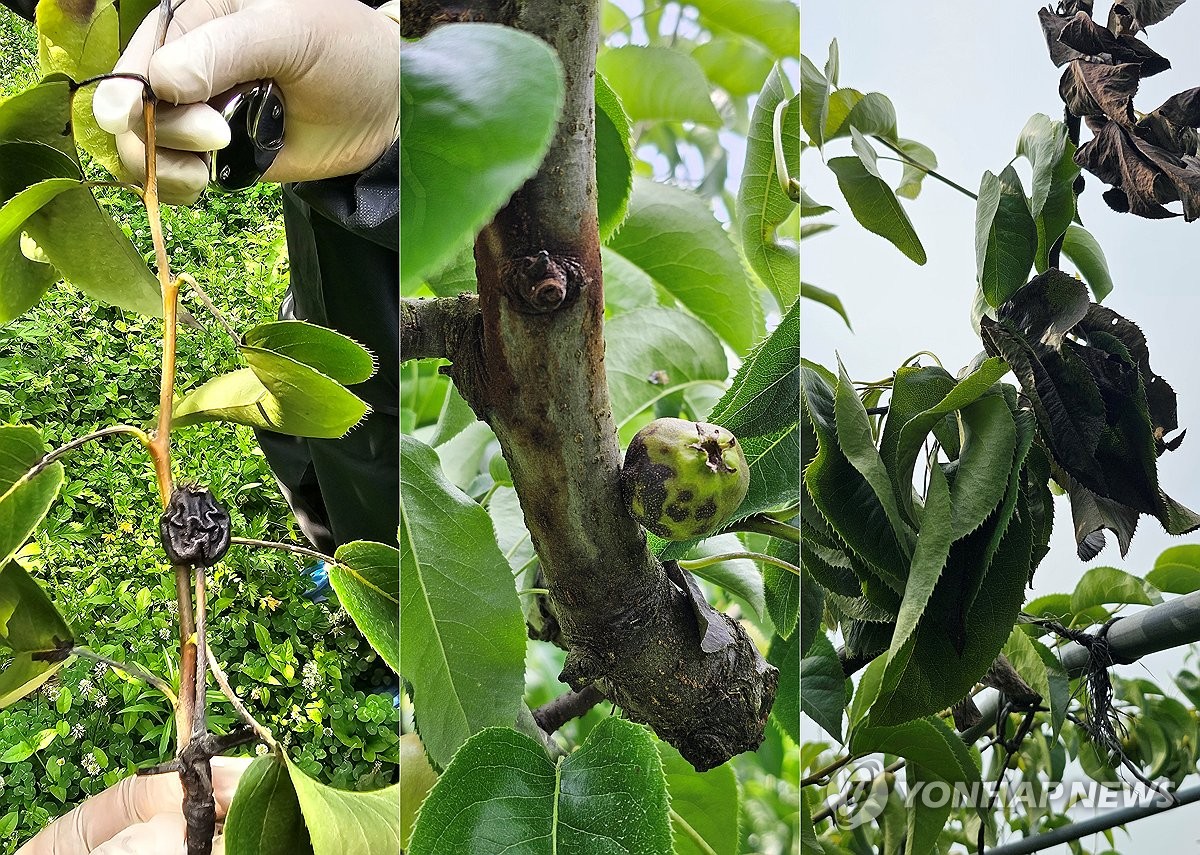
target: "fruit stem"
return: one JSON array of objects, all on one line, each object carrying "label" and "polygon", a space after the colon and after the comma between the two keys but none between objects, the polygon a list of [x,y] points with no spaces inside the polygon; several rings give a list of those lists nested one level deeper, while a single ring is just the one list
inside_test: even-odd
[{"label": "fruit stem", "polygon": [[761,553],[746,551],[740,551],[719,554],[691,560],[677,560],[678,565],[683,569],[691,571],[699,569],[728,560],[743,559],[748,559],[775,566],[794,574],[800,576],[800,568],[782,559]]}]

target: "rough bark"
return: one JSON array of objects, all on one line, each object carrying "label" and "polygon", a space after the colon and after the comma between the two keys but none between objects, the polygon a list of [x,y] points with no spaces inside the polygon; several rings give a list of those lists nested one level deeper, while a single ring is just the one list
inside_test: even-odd
[{"label": "rough bark", "polygon": [[471,295],[460,295],[456,297],[425,299],[404,298],[400,304],[401,361],[426,358],[444,358],[453,359],[463,341],[479,337],[475,328],[479,319],[479,308],[477,299]]},{"label": "rough bark", "polygon": [[558,52],[565,75],[565,101],[560,124],[542,167],[479,236],[475,248],[481,320],[456,347],[450,372],[470,406],[494,429],[510,469],[569,650],[562,679],[577,691],[593,683],[630,718],[648,724],[699,769],[708,769],[759,745],[779,677],[736,621],[712,611],[726,626],[721,647],[705,653],[697,606],[688,588],[672,582],[647,545],[644,533],[624,508],[619,489],[620,451],[609,400],[604,361],[602,277],[597,225],[594,165],[594,66],[599,37],[597,0],[531,0],[520,5],[516,26],[545,40]]}]

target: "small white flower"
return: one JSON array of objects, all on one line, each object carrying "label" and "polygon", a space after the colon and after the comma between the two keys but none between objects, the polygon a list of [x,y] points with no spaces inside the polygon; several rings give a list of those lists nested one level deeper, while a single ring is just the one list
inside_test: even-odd
[{"label": "small white flower", "polygon": [[60,687],[56,684],[47,684],[43,686],[42,691],[50,702],[56,702],[60,693]]},{"label": "small white flower", "polygon": [[261,689],[256,686],[251,689],[250,694],[250,698],[254,701],[259,701],[261,698]]},{"label": "small white flower", "polygon": [[97,692],[94,701],[96,705],[102,708],[108,705],[110,699],[107,695]]},{"label": "small white flower", "polygon": [[77,723],[71,728],[70,735],[76,740],[81,740],[86,734],[86,729],[81,723]]},{"label": "small white flower", "polygon": [[4,790],[3,789],[5,785],[5,781],[4,778],[0,775],[0,790]]},{"label": "small white flower", "polygon": [[333,730],[329,727],[324,727],[322,731],[324,738],[333,738]]},{"label": "small white flower", "polygon": [[93,674],[97,677],[101,677],[108,671],[109,667],[107,663],[101,662],[97,662],[93,669]]},{"label": "small white flower", "polygon": [[263,743],[259,743],[255,748],[256,755],[261,756],[265,756],[269,750],[267,746]]},{"label": "small white flower", "polygon": [[100,766],[93,753],[89,752],[82,759],[81,764],[88,774],[94,776],[100,772]]},{"label": "small white flower", "polygon": [[79,694],[86,699],[90,700],[90,696],[94,688],[93,682],[88,678],[83,678],[78,685]]}]

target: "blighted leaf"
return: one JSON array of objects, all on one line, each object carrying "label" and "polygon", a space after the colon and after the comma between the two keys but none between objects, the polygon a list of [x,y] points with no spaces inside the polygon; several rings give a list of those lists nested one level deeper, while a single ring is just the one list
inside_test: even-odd
[{"label": "blighted leaf", "polygon": [[1141,76],[1148,77],[1170,68],[1170,62],[1157,53],[1144,41],[1134,38],[1131,33],[1118,33],[1095,22],[1091,15],[1083,11],[1063,16],[1057,15],[1050,9],[1041,9],[1039,16],[1052,60],[1056,66],[1085,57],[1100,57],[1108,62],[1121,63],[1138,63],[1141,67]]},{"label": "blighted leaf", "polygon": [[[1133,31],[1159,23],[1171,14],[1183,4],[1186,0],[1123,0],[1122,5],[1127,9],[1135,24]],[[1115,14],[1111,10],[1110,15]]]},{"label": "blighted leaf", "polygon": [[1140,66],[1132,64],[1108,65],[1076,60],[1069,65],[1060,81],[1060,95],[1071,113],[1077,116],[1102,117],[1127,126],[1134,123],[1132,99],[1136,93],[1140,79]]},{"label": "blighted leaf", "polygon": [[1180,534],[1200,526],[1200,517],[1167,497],[1159,488],[1156,457],[1171,447],[1164,435],[1176,427],[1174,392],[1150,370],[1145,339],[1133,324],[1110,310],[1088,302],[1083,283],[1054,269],[1031,281],[999,309],[997,321],[984,317],[980,327],[987,352],[1003,357],[1013,369],[1036,416],[1042,441],[1064,478],[1055,477],[1072,495],[1077,537],[1081,550],[1087,538],[1100,527],[1109,527],[1119,535],[1124,552],[1139,512],[1154,515],[1169,533]]}]

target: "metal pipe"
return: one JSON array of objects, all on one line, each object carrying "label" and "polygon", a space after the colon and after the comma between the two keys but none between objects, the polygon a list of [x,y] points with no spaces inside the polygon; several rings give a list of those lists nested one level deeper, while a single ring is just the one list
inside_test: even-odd
[{"label": "metal pipe", "polygon": [[1182,806],[1200,801],[1200,785],[1175,794],[1175,801],[1170,803],[1156,802],[1146,805],[1140,805],[1117,809],[1101,815],[1078,821],[1062,827],[996,847],[987,848],[988,855],[1026,855],[1052,846],[1077,840],[1090,834],[1106,831],[1111,828],[1151,816]]}]

